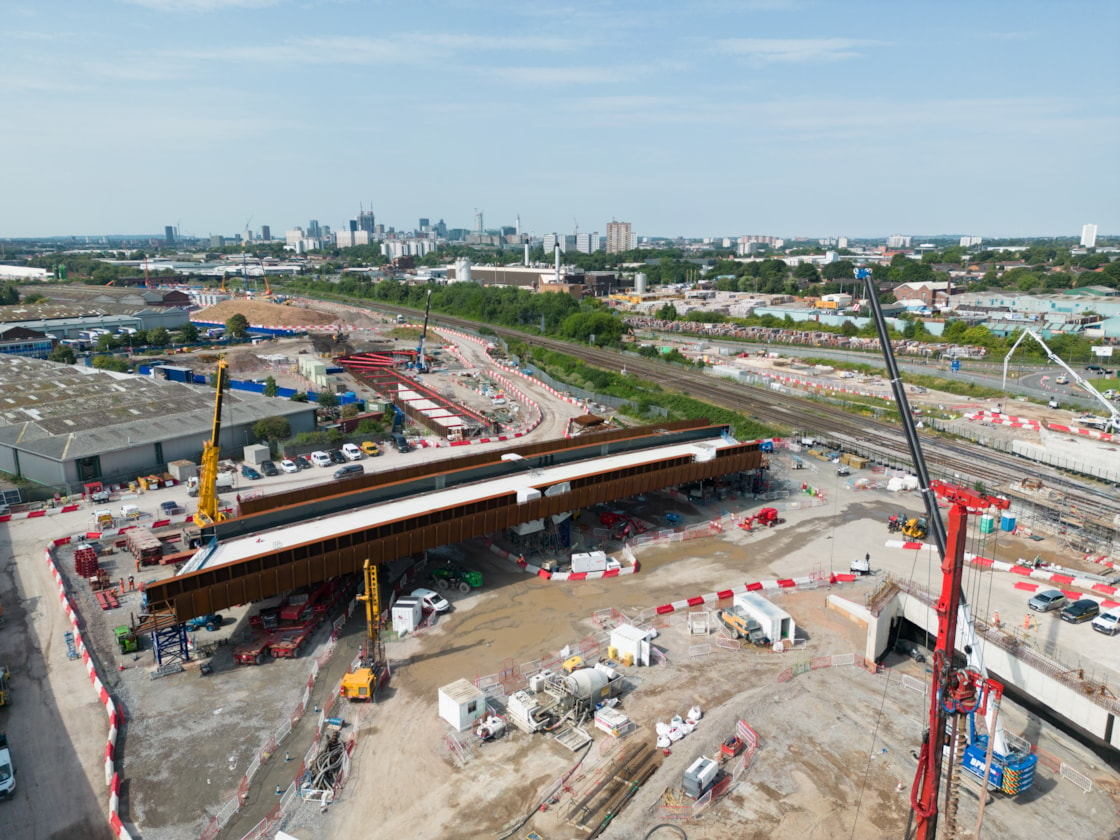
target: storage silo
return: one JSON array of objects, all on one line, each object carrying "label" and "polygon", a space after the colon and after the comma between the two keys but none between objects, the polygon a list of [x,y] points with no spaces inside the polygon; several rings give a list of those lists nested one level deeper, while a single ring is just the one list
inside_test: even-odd
[{"label": "storage silo", "polygon": [[647,284],[648,282],[646,273],[637,273],[635,277],[634,289],[636,294],[645,294],[647,290]]}]

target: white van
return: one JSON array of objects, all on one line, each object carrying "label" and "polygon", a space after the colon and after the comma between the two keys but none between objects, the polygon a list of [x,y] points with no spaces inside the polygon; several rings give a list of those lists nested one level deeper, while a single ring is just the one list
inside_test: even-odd
[{"label": "white van", "polygon": [[313,451],[310,456],[312,464],[319,467],[328,467],[332,465],[331,459],[328,453],[324,451]]},{"label": "white van", "polygon": [[360,448],[356,444],[348,442],[342,445],[341,450],[345,457],[352,461],[362,460],[363,454]]}]

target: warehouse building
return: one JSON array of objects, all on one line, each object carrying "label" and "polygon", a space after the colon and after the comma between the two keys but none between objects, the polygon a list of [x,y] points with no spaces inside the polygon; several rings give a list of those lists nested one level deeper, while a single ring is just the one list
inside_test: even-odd
[{"label": "warehouse building", "polygon": [[[209,388],[147,377],[69,366],[30,358],[0,355],[0,470],[63,493],[78,493],[85,482],[121,483],[152,472],[165,472],[168,462],[179,460],[199,461],[204,442],[210,438],[213,418],[214,392]],[[263,417],[286,416],[294,434],[315,430],[315,405],[233,391],[224,398],[221,444],[224,456],[240,456],[243,446],[257,442],[250,428]]]}]

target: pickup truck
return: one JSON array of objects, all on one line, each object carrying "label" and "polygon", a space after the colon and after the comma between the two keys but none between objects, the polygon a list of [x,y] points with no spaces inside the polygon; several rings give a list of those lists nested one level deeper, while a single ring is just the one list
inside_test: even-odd
[{"label": "pickup truck", "polygon": [[0,799],[9,799],[14,795],[15,787],[15,773],[5,733],[0,733]]},{"label": "pickup truck", "polygon": [[208,631],[213,632],[220,628],[223,623],[223,617],[218,614],[208,614],[189,619],[185,624],[188,631],[195,631],[204,628]]}]

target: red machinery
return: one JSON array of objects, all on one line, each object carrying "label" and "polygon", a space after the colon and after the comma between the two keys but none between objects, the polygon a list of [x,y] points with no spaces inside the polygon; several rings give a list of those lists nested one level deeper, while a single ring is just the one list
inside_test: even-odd
[{"label": "red machinery", "polygon": [[768,527],[772,527],[784,523],[786,519],[779,517],[777,508],[768,507],[761,509],[739,525],[746,531],[752,531],[755,524]]}]

